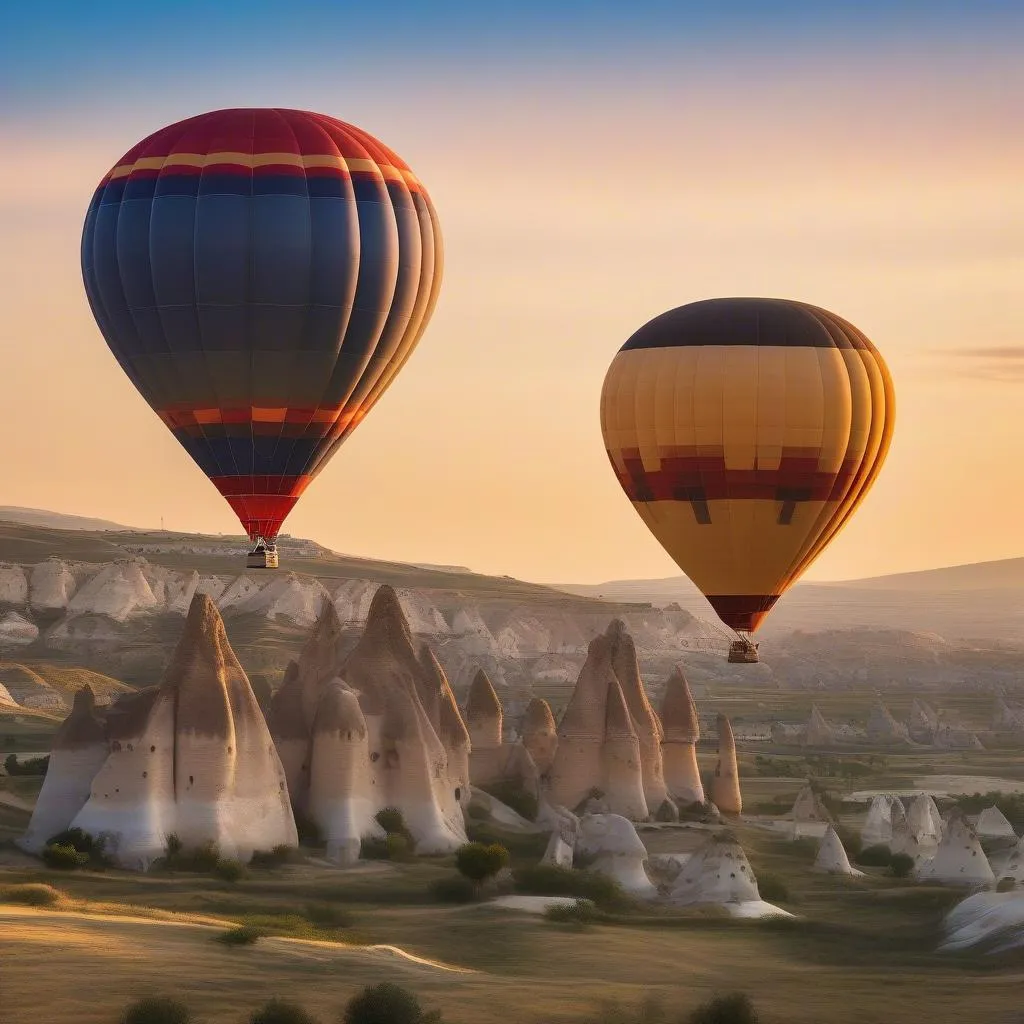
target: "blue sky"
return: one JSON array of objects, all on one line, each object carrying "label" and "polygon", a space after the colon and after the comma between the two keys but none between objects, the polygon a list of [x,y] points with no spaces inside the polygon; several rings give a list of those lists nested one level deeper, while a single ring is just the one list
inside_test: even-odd
[{"label": "blue sky", "polygon": [[722,63],[750,56],[770,62],[801,58],[869,65],[880,54],[949,58],[950,46],[961,56],[1014,46],[1024,28],[1024,5],[1018,0],[829,3],[789,0],[783,2],[699,3],[667,0],[564,2],[529,0],[503,4],[431,0],[390,0],[386,3],[226,2],[131,3],[46,1],[7,5],[0,34],[0,87],[6,115],[159,91],[217,82],[222,90],[241,75],[240,86],[282,85],[289,76],[371,65],[398,79],[458,73],[458,69],[532,68],[556,77],[559,67],[581,63],[624,74],[687,62]]}]

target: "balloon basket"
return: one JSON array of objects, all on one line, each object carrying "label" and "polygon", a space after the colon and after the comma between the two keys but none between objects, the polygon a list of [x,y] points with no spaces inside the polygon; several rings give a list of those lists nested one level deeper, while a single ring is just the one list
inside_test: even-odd
[{"label": "balloon basket", "polygon": [[757,645],[746,639],[741,638],[731,642],[727,659],[728,663],[737,664],[751,664],[759,662],[758,649]]}]

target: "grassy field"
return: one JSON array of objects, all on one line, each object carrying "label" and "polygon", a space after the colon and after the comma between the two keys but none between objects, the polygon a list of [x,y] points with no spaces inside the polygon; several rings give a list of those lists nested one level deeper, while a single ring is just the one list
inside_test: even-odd
[{"label": "grassy field", "polygon": [[[39,779],[0,778],[0,1024],[44,1021],[113,1022],[130,996],[169,991],[188,1001],[204,1023],[238,1024],[255,1006],[274,996],[297,1000],[330,1022],[349,996],[366,984],[392,979],[410,987],[454,1024],[565,1024],[602,1020],[602,1002],[636,1006],[650,994],[682,1012],[715,993],[746,991],[769,1024],[866,1024],[874,1022],[1017,1020],[1024,952],[991,956],[937,953],[943,915],[960,896],[953,890],[898,881],[875,869],[860,881],[813,874],[814,841],[792,842],[749,823],[736,827],[755,872],[797,921],[734,921],[706,911],[670,911],[627,905],[582,931],[484,903],[454,906],[434,901],[431,884],[454,873],[451,858],[404,863],[372,862],[345,872],[312,862],[253,870],[235,884],[202,875],[162,872],[141,876],[115,871],[52,872],[14,849],[10,840],[25,827]],[[924,771],[966,770],[959,762],[920,754],[887,757],[885,778],[910,778]],[[747,801],[790,799],[801,783],[795,778],[748,777],[744,785]],[[55,885],[62,893],[54,907],[36,909],[11,902],[10,887],[32,883]],[[643,830],[643,840],[652,854],[693,848],[692,829]],[[247,948],[227,948],[212,938],[231,924],[254,924],[268,935]],[[1006,776],[1016,766],[981,751],[970,768]],[[513,841],[514,866],[538,859],[538,840]],[[408,956],[367,946],[396,946]]]}]

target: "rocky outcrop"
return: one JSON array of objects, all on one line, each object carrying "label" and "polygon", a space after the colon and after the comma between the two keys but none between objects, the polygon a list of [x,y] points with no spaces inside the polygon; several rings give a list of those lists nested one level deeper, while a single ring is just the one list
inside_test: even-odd
[{"label": "rocky outcrop", "polygon": [[718,714],[717,719],[718,745],[718,760],[711,782],[709,798],[723,814],[737,816],[741,813],[742,803],[735,740],[730,721],[724,714]]},{"label": "rocky outcrop", "polygon": [[24,569],[19,565],[4,563],[0,563],[0,605],[12,605],[23,607],[28,604],[29,587],[28,582]]},{"label": "rocky outcrop", "polygon": [[925,701],[915,698],[912,705],[908,723],[909,736],[916,742],[930,744],[939,725],[939,715]]},{"label": "rocky outcrop", "polygon": [[999,808],[993,805],[981,811],[974,826],[976,834],[982,838],[1016,839],[1016,833],[1014,828]]},{"label": "rocky outcrop", "polygon": [[530,700],[526,710],[521,729],[522,742],[542,776],[547,773],[553,763],[558,744],[557,727],[549,705],[545,700],[535,697]]},{"label": "rocky outcrop", "polygon": [[614,814],[586,814],[580,820],[576,848],[579,854],[588,859],[590,869],[604,874],[616,880],[625,892],[643,898],[653,898],[658,893],[643,868],[647,858],[647,852],[632,823],[624,817]]},{"label": "rocky outcrop", "polygon": [[395,590],[386,586],[378,588],[368,608],[365,628],[350,653],[335,601],[325,599],[308,641],[273,699],[270,727],[287,773],[294,804],[298,812],[309,815],[328,841],[330,859],[346,865],[358,856],[358,840],[380,835],[376,814],[390,806],[400,811],[420,853],[446,853],[466,841],[461,806],[469,799],[469,738],[441,667],[428,648],[416,649]]},{"label": "rocky outcrop", "polygon": [[207,595],[195,595],[182,635],[160,686],[123,696],[107,711],[107,755],[92,780],[89,797],[70,825],[107,838],[106,850],[123,868],[144,869],[165,852],[169,836],[176,835],[186,850],[213,842],[224,856],[248,860],[254,851],[297,842],[283,770],[251,687],[228,642],[220,616]]},{"label": "rocky outcrop", "polygon": [[872,709],[867,722],[867,736],[872,742],[889,745],[898,744],[906,744],[910,742],[907,726],[894,718],[884,704],[878,702]]},{"label": "rocky outcrop", "polygon": [[836,733],[824,717],[816,705],[813,705],[804,734],[804,745],[814,747],[826,747],[836,745]]},{"label": "rocky outcrop", "polygon": [[68,564],[60,559],[53,558],[32,567],[30,577],[29,599],[33,612],[50,612],[65,611],[77,588],[75,576]]},{"label": "rocky outcrop", "polygon": [[696,756],[696,743],[699,738],[699,721],[695,703],[681,668],[677,665],[673,670],[666,684],[661,707],[661,721],[663,729],[662,755],[665,784],[669,794],[680,808],[705,801],[705,796]]},{"label": "rocky outcrop", "polygon": [[503,749],[503,711],[501,703],[486,673],[478,669],[470,687],[464,713],[464,718],[469,734],[471,747],[470,756],[470,777],[474,784],[484,786],[500,780],[503,775],[504,762]]},{"label": "rocky outcrop", "polygon": [[800,791],[787,818],[792,822],[792,838],[798,838],[804,835],[817,833],[815,826],[832,823],[832,818],[819,795],[808,781]]},{"label": "rocky outcrop", "polygon": [[612,648],[608,636],[600,635],[591,642],[571,699],[558,726],[558,744],[549,775],[548,789],[551,802],[574,810],[595,797],[603,810],[634,820],[642,820],[649,816],[643,789],[643,779],[638,737],[611,660]]},{"label": "rocky outcrop", "polygon": [[613,670],[620,684],[638,741],[645,802],[650,814],[663,818],[677,818],[677,808],[669,796],[664,777],[662,754],[663,729],[662,724],[650,704],[641,678],[635,645],[622,620],[616,619],[607,627],[606,634],[610,643]]},{"label": "rocky outcrop", "polygon": [[936,882],[941,884],[979,887],[993,883],[995,878],[977,835],[957,808],[946,824],[945,832],[932,859],[921,862],[917,867],[916,874],[919,880]]},{"label": "rocky outcrop", "polygon": [[834,826],[830,826],[822,839],[813,868],[816,872],[845,875],[853,877],[862,876],[863,872],[853,868],[849,861],[846,851]]},{"label": "rocky outcrop", "polygon": [[[876,845],[887,845],[892,838],[893,833],[892,826],[893,804],[899,800],[892,796],[884,794],[877,794],[872,800],[861,834],[862,844],[865,848]],[[901,813],[904,808],[900,805]]]},{"label": "rocky outcrop", "polygon": [[39,636],[39,631],[38,627],[13,610],[9,610],[0,617],[0,646],[11,647],[27,646],[35,642]]},{"label": "rocky outcrop", "polygon": [[756,878],[744,852],[738,841],[727,833],[714,835],[686,861],[675,880],[668,901],[677,905],[726,904],[760,900]]},{"label": "rocky outcrop", "polygon": [[934,800],[930,795],[921,792],[911,800],[906,813],[908,828],[918,842],[926,844],[930,843],[937,844],[943,835],[943,821]]},{"label": "rocky outcrop", "polygon": [[47,773],[26,832],[18,844],[28,852],[38,853],[52,837],[67,829],[89,798],[92,781],[108,755],[105,722],[96,707],[94,694],[90,687],[84,686],[75,695],[71,713],[58,729],[53,740]]}]

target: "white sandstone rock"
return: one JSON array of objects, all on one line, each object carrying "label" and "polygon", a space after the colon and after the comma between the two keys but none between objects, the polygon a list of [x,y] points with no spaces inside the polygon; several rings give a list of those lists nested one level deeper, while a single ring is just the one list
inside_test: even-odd
[{"label": "white sandstone rock", "polygon": [[718,760],[710,788],[710,799],[724,815],[738,816],[742,809],[742,802],[734,734],[729,719],[720,713],[717,717],[718,745]]},{"label": "white sandstone rock", "polygon": [[661,709],[661,720],[663,728],[662,754],[665,783],[670,796],[681,808],[695,803],[704,803],[705,795],[697,761],[695,744],[699,738],[699,721],[695,704],[687,681],[678,664],[666,683]]},{"label": "white sandstone rock", "polygon": [[679,905],[702,904],[734,904],[760,900],[756,879],[745,854],[737,840],[729,834],[718,834],[710,837],[684,864],[670,893],[669,902]]},{"label": "white sandstone rock", "polygon": [[616,880],[627,893],[644,898],[653,898],[658,893],[644,870],[647,852],[632,823],[623,816],[615,814],[588,814],[580,818],[576,849],[583,857],[591,858],[591,869],[603,873]]},{"label": "white sandstone rock", "polygon": [[29,587],[27,578],[23,569],[20,565],[5,563],[0,563],[0,604],[16,605],[20,607],[28,604]]},{"label": "white sandstone rock", "polygon": [[833,874],[840,874],[855,877],[862,877],[864,873],[852,867],[842,843],[834,826],[830,826],[820,844],[813,870],[819,872]]},{"label": "white sandstone rock", "polygon": [[104,566],[81,586],[69,601],[67,606],[69,616],[80,615],[101,615],[120,623],[125,622],[134,616],[159,610],[160,603],[154,594],[144,570],[151,567],[142,559],[121,559]]},{"label": "white sandstone rock", "polygon": [[529,701],[521,729],[522,742],[532,758],[539,772],[543,775],[548,771],[553,763],[558,744],[557,729],[548,701],[535,697]]},{"label": "white sandstone rock", "polygon": [[56,558],[51,558],[32,567],[29,592],[31,607],[37,611],[65,611],[77,588],[75,575],[66,562]]},{"label": "white sandstone rock", "polygon": [[958,810],[947,821],[945,832],[932,860],[922,862],[917,866],[916,875],[920,880],[936,882],[942,884],[981,887],[995,882],[994,875],[976,834]]},{"label": "white sandstone rock", "polygon": [[978,817],[974,827],[978,836],[984,838],[1016,838],[1016,831],[997,806],[992,806],[982,810]]},{"label": "white sandstone rock", "polygon": [[39,629],[31,622],[13,610],[10,610],[0,618],[0,645],[10,647],[26,646],[36,641],[39,636]]}]

